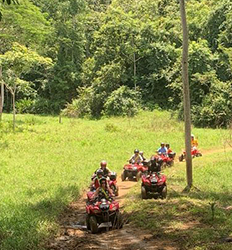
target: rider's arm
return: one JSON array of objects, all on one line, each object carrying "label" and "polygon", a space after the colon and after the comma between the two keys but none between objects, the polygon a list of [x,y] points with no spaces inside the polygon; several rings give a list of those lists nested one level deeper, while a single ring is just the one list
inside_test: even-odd
[{"label": "rider's arm", "polygon": [[109,187],[108,186],[108,191],[111,197],[115,195],[114,194],[111,188]]},{"label": "rider's arm", "polygon": [[98,196],[99,192],[99,189],[101,188],[97,188],[95,192],[93,197],[96,198]]},{"label": "rider's arm", "polygon": [[129,160],[129,164],[130,163],[134,160],[134,156],[133,154]]}]

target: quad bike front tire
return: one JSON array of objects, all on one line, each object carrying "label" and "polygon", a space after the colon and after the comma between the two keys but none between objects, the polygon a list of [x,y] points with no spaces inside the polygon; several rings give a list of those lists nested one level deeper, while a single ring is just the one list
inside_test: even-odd
[{"label": "quad bike front tire", "polygon": [[147,192],[144,186],[141,186],[141,193],[142,199],[147,199]]},{"label": "quad bike front tire", "polygon": [[138,173],[137,171],[136,178],[137,183],[140,179],[142,175],[142,172],[140,170]]},{"label": "quad bike front tire", "polygon": [[196,156],[197,157],[201,157],[203,155],[201,153],[197,153]]},{"label": "quad bike front tire", "polygon": [[118,210],[115,215],[115,223],[114,228],[119,229],[121,229],[123,226],[123,219],[122,215]]},{"label": "quad bike front tire", "polygon": [[91,233],[95,234],[99,231],[98,230],[97,220],[95,216],[90,216],[89,221],[90,229]]},{"label": "quad bike front tire", "polygon": [[182,153],[179,157],[179,161],[182,162],[184,159],[184,155]]},{"label": "quad bike front tire", "polygon": [[162,190],[161,195],[162,199],[165,199],[167,196],[167,186],[165,185]]},{"label": "quad bike front tire", "polygon": [[126,180],[126,174],[124,170],[121,175],[121,180],[124,181]]}]

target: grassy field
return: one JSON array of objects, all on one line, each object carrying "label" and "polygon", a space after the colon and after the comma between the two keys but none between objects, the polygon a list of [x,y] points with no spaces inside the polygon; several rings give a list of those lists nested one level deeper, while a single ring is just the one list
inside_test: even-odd
[{"label": "grassy field", "polygon": [[[116,118],[97,120],[85,120],[64,118],[60,124],[57,117],[51,117],[28,115],[18,115],[16,133],[12,132],[11,125],[12,115],[4,115],[3,120],[0,124],[0,187],[1,191],[0,202],[0,249],[9,250],[42,249],[41,242],[51,234],[56,232],[57,228],[56,219],[68,203],[77,198],[83,188],[89,184],[91,174],[98,166],[101,159],[107,159],[110,168],[119,172],[136,147],[144,151],[147,156],[155,152],[161,141],[168,142],[178,154],[184,146],[183,124],[173,120],[168,112],[142,112],[134,118]],[[201,129],[193,128],[193,132],[198,138],[201,149],[222,148],[225,140],[229,137],[229,131],[223,130]],[[180,184],[184,185],[184,173],[182,173]],[[173,191],[173,195],[178,195],[178,191]],[[178,179],[173,178],[179,183]]]},{"label": "grassy field", "polygon": [[181,249],[196,250],[227,250],[232,249],[231,243],[225,242],[226,238],[232,236],[232,208],[231,210],[232,198],[231,194],[232,186],[231,178],[232,168],[232,158],[231,151],[206,155],[202,158],[198,158],[194,159],[194,188],[187,194],[182,192],[186,185],[185,168],[185,164],[176,164],[175,166],[164,171],[168,179],[168,195],[167,200],[153,200],[155,199],[145,200],[141,200],[140,182],[136,187],[128,196],[125,209],[130,216],[130,220],[137,226],[150,230],[157,239],[172,239],[175,244]]}]

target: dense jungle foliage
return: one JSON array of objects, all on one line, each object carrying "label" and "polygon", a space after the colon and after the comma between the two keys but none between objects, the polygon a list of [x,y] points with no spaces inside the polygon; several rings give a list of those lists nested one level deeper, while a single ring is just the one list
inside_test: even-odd
[{"label": "dense jungle foliage", "polygon": [[[0,3],[2,18],[0,25],[0,62],[3,72],[3,78],[7,87],[5,95],[5,112],[10,112],[12,108],[10,89],[12,82],[16,93],[16,102],[17,112],[37,113],[59,113],[62,109],[64,114],[73,115],[81,117],[99,117],[103,115],[134,115],[140,107],[152,109],[158,107],[178,111],[179,117],[183,116],[181,70],[182,33],[178,0],[53,0],[24,0],[17,4]],[[225,127],[230,123],[232,116],[232,2],[228,0],[186,0],[189,32],[189,72],[191,95],[192,121],[196,126],[217,127]],[[10,53],[16,55],[13,59],[9,57]],[[37,59],[27,59],[34,55]]]}]

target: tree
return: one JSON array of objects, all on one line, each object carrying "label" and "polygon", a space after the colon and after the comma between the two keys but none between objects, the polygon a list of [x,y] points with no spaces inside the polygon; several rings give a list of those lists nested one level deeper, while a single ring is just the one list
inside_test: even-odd
[{"label": "tree", "polygon": [[[18,4],[18,0],[2,0],[3,5],[5,2],[9,5],[12,3],[17,4]],[[2,18],[2,13],[0,8],[0,22]],[[0,6],[1,8],[1,3]]]},{"label": "tree", "polygon": [[0,84],[1,88],[0,91],[1,89],[0,96],[0,122],[2,119],[3,108],[4,100],[4,83],[2,77],[2,68],[0,65]]},{"label": "tree", "polygon": [[186,157],[186,161],[187,183],[187,187],[189,190],[192,186],[193,179],[192,178],[192,166],[191,145],[191,126],[190,105],[190,96],[189,89],[188,68],[188,34],[187,23],[185,7],[185,0],[180,0],[180,8],[182,25],[183,33],[183,42],[182,63],[182,74],[183,86],[184,108],[185,130],[185,137]]},{"label": "tree", "polygon": [[2,79],[4,82],[4,84],[11,94],[13,102],[13,128],[15,131],[15,120],[16,116],[15,101],[16,91],[25,91],[30,88],[30,82],[23,79],[23,75],[27,73],[30,69],[36,65],[45,65],[49,68],[52,64],[52,60],[50,58],[46,58],[41,56],[35,52],[17,43],[14,43],[11,51],[6,52],[4,55],[0,55],[0,65],[2,68]]}]

